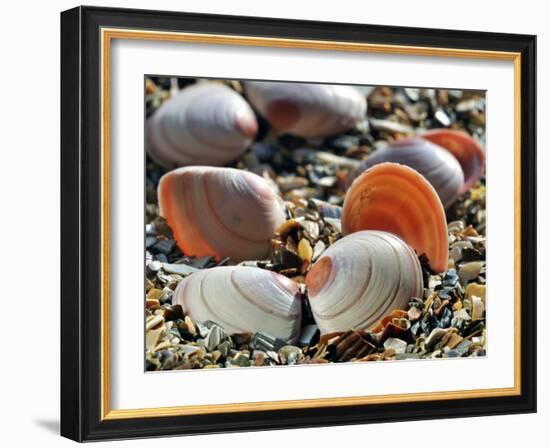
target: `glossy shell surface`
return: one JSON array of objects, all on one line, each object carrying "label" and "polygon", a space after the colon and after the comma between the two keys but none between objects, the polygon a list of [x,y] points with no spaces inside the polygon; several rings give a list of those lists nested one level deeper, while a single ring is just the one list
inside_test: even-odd
[{"label": "glossy shell surface", "polygon": [[405,309],[411,297],[421,297],[423,291],[422,274],[420,263],[412,248],[393,234],[379,231],[360,231],[347,236],[330,246],[316,263],[306,277],[310,305],[315,319],[322,333],[369,328],[394,309]]},{"label": "glossy shell surface", "polygon": [[258,125],[253,111],[246,101],[237,93],[221,83],[203,82],[184,88],[175,96],[165,102],[148,120],[146,129],[148,153],[157,163],[167,169],[190,165],[205,165],[220,166],[237,159],[248,147],[257,133]]},{"label": "glossy shell surface", "polygon": [[256,332],[261,331],[291,343],[295,342],[299,335],[301,316],[301,300],[297,285],[285,276],[266,270],[253,267],[234,266],[230,267],[218,267],[199,271],[182,280],[176,289],[173,302],[181,305],[185,313],[199,322],[212,321],[219,325],[228,333]]},{"label": "glossy shell surface", "polygon": [[273,192],[266,180],[255,174],[241,170],[229,168],[199,167],[179,168],[164,175],[159,183],[158,194],[161,217],[165,218],[173,232],[176,242],[186,256],[214,256],[218,258],[229,257],[236,261],[261,259],[269,254],[270,242],[276,230],[286,219],[281,199]]},{"label": "glossy shell surface", "polygon": [[416,170],[427,179],[437,192],[445,208],[449,206],[456,200],[463,188],[464,178],[462,168],[456,159],[446,150],[426,140],[419,138],[408,138],[406,139],[398,140],[385,147],[378,149],[363,162],[356,175],[375,165],[386,162],[393,162],[408,166]]},{"label": "glossy shell surface", "polygon": [[446,272],[448,260],[448,241],[445,211],[437,193],[428,181],[415,170],[404,165],[386,162],[372,167],[355,179],[345,196],[342,217],[342,231],[346,235],[363,230],[383,230],[397,235],[413,248],[419,256],[423,254],[427,256],[431,268],[436,272]]},{"label": "glossy shell surface", "polygon": [[460,192],[463,193],[473,187],[483,174],[485,169],[485,153],[481,146],[467,133],[459,130],[441,129],[436,129],[425,132],[419,136],[448,150],[459,162],[464,173],[464,183]]},{"label": "glossy shell surface", "polygon": [[327,137],[348,130],[365,117],[366,111],[366,99],[358,89],[348,86],[317,84],[249,81],[245,83],[245,91],[250,102],[265,119],[278,131],[304,137]]}]

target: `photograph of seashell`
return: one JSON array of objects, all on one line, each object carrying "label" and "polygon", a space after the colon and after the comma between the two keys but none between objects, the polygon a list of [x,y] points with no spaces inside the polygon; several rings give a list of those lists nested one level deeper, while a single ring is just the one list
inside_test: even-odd
[{"label": "photograph of seashell", "polygon": [[326,364],[348,362],[403,361],[487,356],[486,310],[485,91],[385,86],[368,86],[147,76],[144,84],[146,161],[145,246],[145,366],[148,371]]}]

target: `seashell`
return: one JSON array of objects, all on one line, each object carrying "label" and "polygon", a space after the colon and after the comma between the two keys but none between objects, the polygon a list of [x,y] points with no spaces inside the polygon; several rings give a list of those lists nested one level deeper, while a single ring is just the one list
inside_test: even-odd
[{"label": "seashell", "polygon": [[307,138],[314,137],[327,137],[351,129],[356,123],[365,118],[367,105],[365,97],[355,87],[338,85],[274,82],[264,82],[250,81],[245,83],[245,91],[250,102],[258,111],[276,130]]},{"label": "seashell", "polygon": [[183,89],[175,96],[164,103],[148,121],[146,131],[149,155],[159,164],[168,169],[189,165],[223,165],[236,159],[245,151],[257,133],[258,125],[253,111],[246,101],[237,93],[221,83],[205,82],[192,85]]},{"label": "seashell", "polygon": [[451,205],[459,195],[464,182],[464,176],[460,164],[449,152],[430,142],[419,138],[407,138],[398,140],[387,146],[377,150],[362,163],[359,170],[355,172],[355,177],[367,169],[375,165],[386,162],[400,163],[416,170],[428,180],[437,192],[445,208]]},{"label": "seashell", "polygon": [[218,258],[229,257],[236,261],[260,259],[266,257],[270,249],[270,241],[276,230],[285,220],[283,203],[270,188],[266,180],[259,176],[242,170],[227,168],[203,167],[182,167],[167,173],[161,178],[158,188],[160,212],[172,229],[176,242],[186,256],[214,256]]},{"label": "seashell", "polygon": [[393,233],[401,238],[415,250],[418,255],[426,255],[430,266],[436,272],[446,272],[448,260],[448,239],[445,213],[441,202],[435,190],[426,179],[415,170],[404,165],[386,162],[369,168],[355,180],[347,192],[344,202],[342,217],[342,228],[344,235],[363,230],[381,230]]},{"label": "seashell", "polygon": [[438,145],[449,151],[459,162],[464,173],[464,184],[459,193],[467,192],[477,182],[484,172],[485,164],[485,155],[484,151],[481,147],[470,135],[463,131],[447,129],[437,129],[424,132],[420,137]]},{"label": "seashell", "polygon": [[181,305],[185,313],[198,322],[213,321],[228,333],[263,332],[289,343],[295,342],[299,335],[301,319],[301,303],[299,289],[293,281],[282,275],[259,268],[238,266],[226,266],[206,269],[183,279],[176,289],[173,302]]},{"label": "seashell", "polygon": [[384,317],[392,310],[406,308],[411,297],[420,296],[423,291],[422,271],[418,258],[410,247],[396,236],[383,231],[360,231],[347,236],[330,246],[313,266],[305,278],[309,294],[309,302],[315,320],[322,334],[353,329],[367,329]]}]

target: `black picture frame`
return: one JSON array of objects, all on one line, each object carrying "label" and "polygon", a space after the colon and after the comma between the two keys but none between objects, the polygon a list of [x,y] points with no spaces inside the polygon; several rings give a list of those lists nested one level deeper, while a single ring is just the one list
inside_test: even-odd
[{"label": "black picture frame", "polygon": [[[536,36],[526,35],[322,22],[90,7],[78,7],[61,13],[61,368],[61,435],[77,441],[112,439],[320,426],[536,412],[536,215]],[[521,305],[521,394],[513,396],[281,410],[107,420],[101,420],[101,354],[100,349],[101,309],[101,258],[99,241],[101,233],[100,72],[100,31],[102,27],[313,40],[320,40],[512,52],[521,53]]]}]

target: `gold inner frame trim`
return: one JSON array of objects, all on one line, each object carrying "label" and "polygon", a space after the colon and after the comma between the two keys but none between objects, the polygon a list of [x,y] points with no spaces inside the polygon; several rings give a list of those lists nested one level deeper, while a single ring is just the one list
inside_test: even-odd
[{"label": "gold inner frame trim", "polygon": [[[521,237],[521,53],[447,48],[410,46],[299,39],[270,38],[243,36],[150,31],[134,29],[101,28],[101,230],[101,350],[101,420],[194,415],[217,413],[244,412],[393,403],[512,396],[521,394]],[[110,355],[110,168],[110,51],[112,39],[118,39],[264,47],[392,54],[397,55],[444,57],[514,61],[514,191],[514,312],[514,387],[504,388],[362,396],[221,404],[127,409],[110,409],[110,402]]]}]

